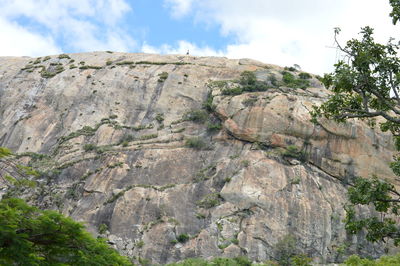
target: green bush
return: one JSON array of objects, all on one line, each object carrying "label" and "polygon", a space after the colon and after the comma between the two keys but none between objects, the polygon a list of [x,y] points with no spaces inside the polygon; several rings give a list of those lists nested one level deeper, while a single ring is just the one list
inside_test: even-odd
[{"label": "green bush", "polygon": [[147,134],[149,135],[144,135],[139,138],[141,140],[147,140],[155,138],[159,137],[158,136],[158,134]]},{"label": "green bush", "polygon": [[158,113],[155,118],[157,122],[161,124],[164,120],[164,114],[162,113]]},{"label": "green bush", "polygon": [[208,148],[208,146],[207,142],[203,139],[199,137],[194,137],[186,139],[185,144],[185,146],[191,148],[199,150],[206,149]]},{"label": "green bush", "polygon": [[289,145],[283,153],[282,155],[285,157],[290,157],[295,158],[301,161],[302,162],[306,162],[308,158],[308,154],[305,152],[299,149],[297,146],[293,145]]},{"label": "green bush", "polygon": [[300,254],[296,249],[296,242],[295,238],[291,235],[287,235],[280,239],[274,248],[275,250],[275,258],[276,258],[279,265],[286,266],[311,266],[312,260],[312,259],[308,257],[304,254]]},{"label": "green bush", "polygon": [[283,237],[283,238],[279,240],[275,246],[275,256],[280,265],[285,266],[291,266],[291,260],[290,262],[291,257],[295,256],[296,254],[296,241],[292,235],[287,235]]},{"label": "green bush", "polygon": [[[218,248],[222,250],[223,250],[229,246],[231,244],[229,243],[224,243],[226,244],[222,244],[218,245]],[[223,258],[218,258],[221,259]]]},{"label": "green bush", "polygon": [[85,152],[96,150],[97,146],[94,144],[85,144],[83,147],[84,151],[87,151]]},{"label": "green bush", "polygon": [[213,193],[206,195],[203,199],[197,202],[197,205],[200,207],[208,209],[212,208],[220,204],[222,200],[222,199],[219,193]]},{"label": "green bush", "polygon": [[299,74],[299,78],[302,79],[311,79],[312,77],[309,73],[303,72]]},{"label": "green bush", "polygon": [[243,89],[240,87],[235,87],[233,88],[227,88],[222,90],[221,93],[224,95],[239,95],[243,93]]},{"label": "green bush", "polygon": [[144,247],[145,244],[143,240],[140,240],[140,241],[136,243],[136,247],[140,248]]},{"label": "green bush", "polygon": [[312,266],[312,258],[307,257],[305,254],[298,254],[300,255],[295,255],[290,258],[291,265],[296,266]]},{"label": "green bush", "polygon": [[301,180],[301,178],[299,177],[295,177],[294,179],[290,180],[290,184],[294,185],[299,184],[300,184]]},{"label": "green bush", "polygon": [[240,78],[237,82],[240,86],[239,86],[232,88],[227,88],[226,86],[226,82],[225,82],[221,93],[224,95],[239,95],[243,93],[244,92],[248,92],[265,91],[267,90],[269,86],[264,82],[258,81],[254,72],[250,71],[244,71],[243,73],[242,71]]},{"label": "green bush", "polygon": [[209,92],[207,96],[207,98],[205,102],[203,104],[203,108],[207,111],[211,113],[215,111],[216,106],[217,105],[213,104],[213,97],[211,92]]},{"label": "green bush", "polygon": [[96,70],[101,69],[103,68],[100,66],[99,66],[84,65],[78,68],[82,70],[91,69],[98,69]]},{"label": "green bush", "polygon": [[135,140],[134,136],[130,134],[123,136],[119,142],[120,144],[121,145],[125,147],[128,146],[128,143]]},{"label": "green bush", "polygon": [[297,79],[295,75],[286,71],[283,71],[282,74],[282,80],[286,86],[294,88],[299,88],[304,89],[310,86],[310,82],[308,80],[300,78],[301,79]]},{"label": "green bush", "polygon": [[181,235],[177,236],[177,241],[181,243],[183,243],[187,242],[190,238],[188,234],[179,234]]},{"label": "green bush", "polygon": [[125,194],[125,191],[121,191],[118,193],[113,195],[113,196],[103,203],[103,205],[104,205],[115,202],[116,200]]},{"label": "green bush", "polygon": [[61,54],[57,57],[60,59],[72,59],[66,54]]},{"label": "green bush", "polygon": [[209,261],[199,258],[190,258],[177,263],[168,264],[168,266],[239,266],[264,265],[262,264],[252,264],[252,263],[248,258],[244,257],[239,257],[235,258],[214,258],[213,260]]},{"label": "green bush", "polygon": [[60,73],[64,71],[65,70],[62,65],[58,64],[52,64],[57,66],[56,67],[54,70],[55,71],[47,71],[43,68],[41,72],[40,71],[41,77],[46,78],[51,78]]},{"label": "green bush", "polygon": [[154,264],[152,264],[150,259],[146,259],[146,258],[139,257],[138,260],[141,266],[151,266]]},{"label": "green bush", "polygon": [[250,165],[250,161],[248,160],[244,160],[240,163],[245,167],[248,167]]},{"label": "green bush", "polygon": [[285,70],[293,72],[296,72],[298,70],[294,67],[284,67],[284,71]]},{"label": "green bush", "polygon": [[160,82],[160,83],[165,81],[168,77],[168,73],[167,72],[163,72],[158,75],[159,77],[158,82]]},{"label": "green bush", "polygon": [[207,130],[213,132],[218,131],[222,129],[222,125],[221,122],[217,121],[219,122],[214,123],[210,122],[207,123]]},{"label": "green bush", "polygon": [[198,123],[202,123],[206,122],[209,116],[207,112],[205,110],[199,109],[197,110],[193,110],[184,114],[183,119],[183,120],[188,121],[192,121]]},{"label": "green bush", "polygon": [[255,85],[257,81],[255,73],[251,71],[245,71],[241,73],[239,83],[242,85]]},{"label": "green bush", "polygon": [[116,65],[131,65],[135,63],[132,61],[120,61],[122,62],[117,62]]},{"label": "green bush", "polygon": [[294,75],[290,73],[285,71],[286,72],[282,72],[282,79],[285,84],[292,84],[294,83],[296,79]]},{"label": "green bush", "polygon": [[258,98],[254,98],[250,97],[251,98],[248,98],[242,101],[242,104],[246,106],[246,107],[251,106],[256,102],[257,102]]},{"label": "green bush", "polygon": [[100,223],[98,230],[99,234],[103,234],[108,230],[108,226],[106,224],[102,223],[101,225]]},{"label": "green bush", "polygon": [[383,256],[376,260],[374,260],[363,258],[358,257],[360,256],[354,255],[350,256],[344,263],[344,265],[353,266],[396,266],[400,265],[400,253],[392,256]]},{"label": "green bush", "polygon": [[258,81],[254,84],[248,85],[243,86],[242,89],[243,91],[248,92],[266,91],[269,87],[266,83]]},{"label": "green bush", "polygon": [[206,217],[207,216],[201,213],[196,213],[196,218],[199,219],[205,219]]},{"label": "green bush", "polygon": [[279,86],[279,84],[278,80],[275,75],[276,74],[270,74],[268,78],[272,86],[277,87]]}]

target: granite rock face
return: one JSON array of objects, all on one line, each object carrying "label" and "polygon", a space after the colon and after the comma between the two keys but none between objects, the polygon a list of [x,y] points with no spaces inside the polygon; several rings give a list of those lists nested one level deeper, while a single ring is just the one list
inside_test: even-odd
[{"label": "granite rock face", "polygon": [[[314,104],[322,102],[329,94],[314,76],[308,79],[306,88],[293,88],[281,81],[283,68],[246,59],[232,60],[225,58],[95,52],[36,58],[0,57],[0,144],[14,151],[22,162],[29,164],[42,172],[37,187],[31,190],[9,190],[3,182],[0,194],[9,193],[20,196],[43,208],[57,209],[77,220],[84,222],[94,235],[102,234],[121,252],[137,260],[147,259],[154,263],[168,263],[191,257],[209,258],[219,256],[233,257],[244,255],[255,261],[276,259],[280,242],[288,236],[294,239],[299,253],[304,253],[322,263],[341,261],[344,255],[357,252],[378,257],[384,250],[383,245],[372,245],[364,241],[362,236],[347,236],[342,222],[346,200],[346,183],[351,177],[377,175],[396,182],[388,164],[395,153],[390,135],[374,130],[359,120],[340,125],[322,119],[318,125],[311,124],[309,112]],[[262,91],[249,91],[238,94],[226,92],[242,86],[239,81],[242,71],[254,71],[259,82],[281,84]],[[208,103],[210,112],[205,111],[204,103]]]}]

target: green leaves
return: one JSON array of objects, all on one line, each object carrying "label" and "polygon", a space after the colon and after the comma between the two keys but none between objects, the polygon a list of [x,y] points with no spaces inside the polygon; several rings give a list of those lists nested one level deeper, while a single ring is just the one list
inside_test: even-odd
[{"label": "green leaves", "polygon": [[376,177],[372,178],[374,179],[356,178],[354,186],[349,188],[348,193],[348,198],[352,204],[357,204],[366,205],[373,204],[376,210],[380,212],[387,212],[392,205],[397,207],[398,203],[396,202],[392,202],[392,198],[390,193],[395,190],[394,186],[384,181],[380,180]]},{"label": "green leaves", "polygon": [[305,75],[302,73],[300,73],[304,75],[299,76],[301,78],[298,78],[290,72],[284,71],[282,73],[282,80],[285,85],[292,88],[299,88],[304,89],[310,86],[310,82],[305,77],[308,75]]},{"label": "green leaves", "polygon": [[398,0],[389,0],[390,4],[392,7],[392,13],[391,11],[390,15],[392,18],[392,22],[395,26],[398,21],[400,17],[400,1]]},{"label": "green leaves", "polygon": [[[381,126],[390,130],[394,133],[400,133],[399,128],[392,125],[384,125],[388,121],[396,124],[400,123],[399,114],[400,116],[400,92],[399,88],[400,82],[400,61],[397,55],[399,47],[391,42],[385,45],[374,42],[373,29],[369,27],[365,27],[360,31],[361,39],[352,39],[343,47],[337,42],[338,47],[344,55],[344,59],[335,64],[335,69],[333,73],[326,74],[322,80],[323,84],[333,92],[329,99],[319,107],[314,107],[313,115],[314,121],[321,116],[341,122],[349,118],[371,119],[369,118],[380,116],[386,119],[386,122],[382,122]],[[335,39],[339,31],[335,28]]]},{"label": "green leaves", "polygon": [[400,254],[396,254],[398,255],[390,256],[383,256],[377,260],[372,260],[364,258],[361,258],[356,255],[353,255],[348,258],[344,263],[344,265],[355,266],[361,266],[359,265],[368,266],[395,266],[400,265]]},{"label": "green leaves", "polygon": [[255,73],[251,71],[245,71],[241,73],[239,83],[242,85],[255,85],[257,81]]},{"label": "green leaves", "polygon": [[7,265],[104,265],[132,265],[127,258],[121,256],[114,250],[107,246],[103,239],[95,239],[88,233],[84,229],[83,225],[54,211],[42,211],[34,207],[27,205],[23,200],[14,198],[4,199],[0,201],[0,265]]},{"label": "green leaves", "polygon": [[[336,38],[341,29],[335,28],[335,39],[338,47],[344,55],[344,59],[335,64],[334,73],[326,74],[322,80],[324,85],[334,93],[320,106],[314,106],[311,113],[313,122],[318,124],[318,118],[322,116],[340,122],[344,122],[350,118],[358,118],[367,121],[369,125],[374,126],[376,122],[374,118],[379,116],[385,119],[380,120],[379,125],[382,131],[390,131],[394,137],[396,149],[400,151],[400,62],[398,57],[399,45],[393,44],[392,39],[385,45],[375,42],[373,35],[373,28],[365,27],[360,31],[361,38],[348,41],[345,47],[340,46]],[[396,245],[400,245],[400,230],[394,219],[400,212],[400,194],[393,185],[374,176],[372,179],[355,178],[348,190],[349,204],[345,207],[346,213],[345,226],[347,231],[352,234],[356,234],[362,231],[366,231],[366,239],[373,242],[393,239]],[[391,14],[394,24],[398,21],[400,13],[400,0],[389,0],[394,10]],[[369,217],[360,216],[359,212],[363,206],[374,208],[376,214]],[[396,158],[390,165],[396,175],[400,175],[400,159]]]},{"label": "green leaves", "polygon": [[[353,186],[349,188],[348,193],[350,204],[345,207],[346,213],[345,226],[347,231],[352,234],[356,234],[362,230],[366,230],[366,239],[372,242],[383,241],[387,238],[392,238],[396,245],[400,244],[400,231],[393,217],[399,214],[400,203],[399,195],[392,184],[374,177],[373,179],[356,178]],[[375,211],[379,212],[379,216],[374,216],[366,218],[358,218],[356,205],[374,206]]]}]

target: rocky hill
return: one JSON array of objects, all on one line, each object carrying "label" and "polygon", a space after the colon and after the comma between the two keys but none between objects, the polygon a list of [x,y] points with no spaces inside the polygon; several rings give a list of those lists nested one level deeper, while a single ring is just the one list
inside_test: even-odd
[{"label": "rocky hill", "polygon": [[79,221],[85,222],[92,234],[105,236],[122,253],[138,261],[148,260],[154,263],[167,263],[190,257],[246,256],[255,261],[275,259],[282,242],[290,238],[296,242],[296,249],[322,263],[340,261],[345,254],[358,253],[376,256],[382,254],[385,246],[366,243],[361,236],[347,236],[342,222],[346,200],[346,182],[353,177],[378,175],[396,182],[388,165],[395,151],[390,135],[381,133],[358,121],[341,125],[322,120],[318,126],[310,122],[309,110],[330,94],[313,75],[245,59],[231,60],[226,58],[96,52],[33,58],[0,57],[0,146],[8,147],[17,154],[18,160],[41,171],[37,187],[30,189],[10,188],[1,182],[0,196],[5,193],[22,197],[43,208],[57,209]]}]

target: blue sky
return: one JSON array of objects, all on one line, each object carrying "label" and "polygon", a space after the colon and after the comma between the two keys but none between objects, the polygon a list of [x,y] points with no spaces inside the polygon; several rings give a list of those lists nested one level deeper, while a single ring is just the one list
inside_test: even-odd
[{"label": "blue sky", "polygon": [[166,43],[173,44],[178,40],[186,40],[189,42],[198,44],[200,46],[209,46],[214,49],[218,50],[223,49],[226,44],[234,40],[228,36],[221,36],[219,27],[215,24],[211,25],[207,25],[202,22],[196,22],[189,16],[183,17],[176,19],[171,16],[170,11],[162,0],[137,0],[135,1],[130,1],[131,5],[134,7],[132,12],[126,16],[126,25],[134,25],[137,27],[128,29],[131,33],[141,39],[140,41],[148,43],[154,46],[160,46]]},{"label": "blue sky", "polygon": [[343,42],[355,36],[362,26],[370,25],[376,29],[378,39],[385,42],[389,36],[398,36],[398,29],[390,25],[388,1],[384,0],[247,0],[86,0],[0,0],[0,29],[1,35],[0,56],[40,56],[52,54],[109,50],[127,52],[140,52],[168,54],[184,54],[188,49],[192,55],[205,56],[225,56],[231,58],[251,58],[265,62],[284,66],[297,64],[307,71],[315,73],[329,72],[339,55],[333,46],[333,27],[338,26],[342,28],[341,38]]}]

